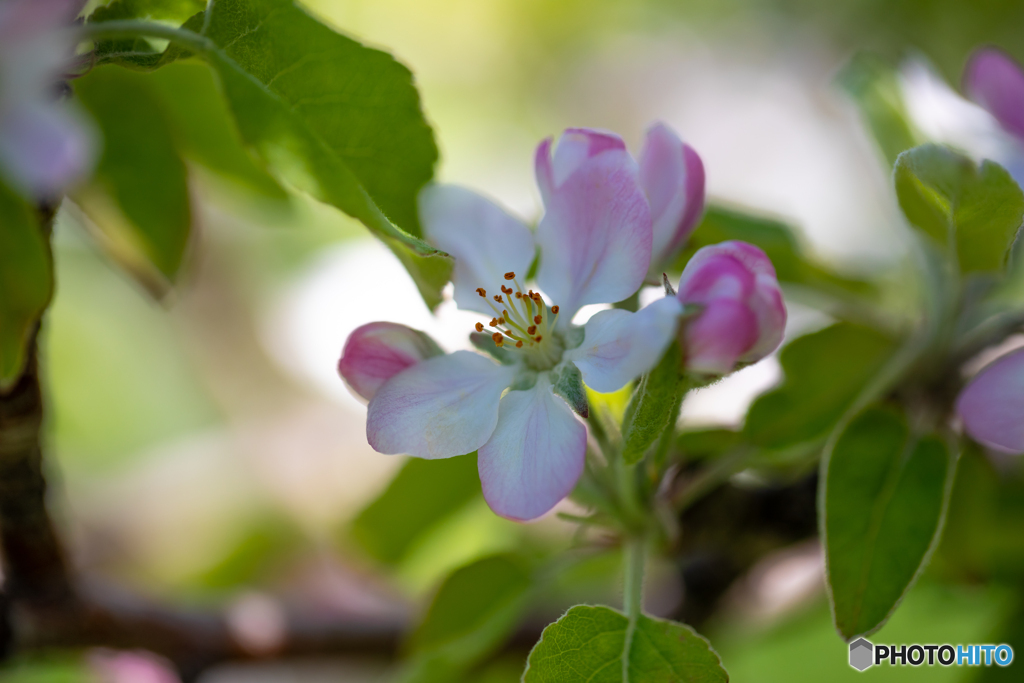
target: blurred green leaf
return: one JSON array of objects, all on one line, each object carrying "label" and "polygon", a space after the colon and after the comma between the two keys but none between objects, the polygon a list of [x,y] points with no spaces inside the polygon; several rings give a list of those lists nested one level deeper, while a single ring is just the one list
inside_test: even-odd
[{"label": "blurred green leaf", "polygon": [[837,82],[856,103],[889,167],[893,165],[900,153],[917,145],[921,141],[910,124],[897,74],[894,69],[876,56],[862,53],[855,56],[839,73]]},{"label": "blurred green leaf", "polygon": [[104,233],[105,245],[115,258],[152,288],[160,288],[145,271],[149,263],[168,281],[173,281],[182,262],[191,229],[191,210],[186,167],[178,152],[173,129],[160,100],[143,74],[103,66],[76,82],[76,94],[98,123],[104,138],[103,153],[91,184],[74,195],[76,201]]},{"label": "blurred green leaf", "polygon": [[366,47],[326,27],[289,0],[217,0],[205,13],[186,22],[188,49],[183,51],[173,45],[153,64],[133,64],[140,68],[155,68],[194,50],[215,69],[242,138],[274,173],[292,185],[360,220],[393,251],[409,272],[429,308],[441,303],[441,290],[451,277],[454,259],[421,240],[416,199],[419,191],[432,177],[438,153],[431,129],[425,121],[410,71],[387,53]]},{"label": "blurred green leaf", "polygon": [[943,577],[966,582],[993,581],[1020,583],[1024,577],[1024,502],[1024,477],[1020,471],[998,471],[981,447],[968,441],[959,461],[943,537],[932,564]]},{"label": "blurred green leaf", "polygon": [[683,624],[644,616],[640,617],[634,631],[627,640],[628,618],[610,607],[578,605],[572,608],[556,622],[545,628],[540,640],[531,652],[523,678],[523,683],[637,683],[649,681],[670,681],[682,683],[700,683],[727,682],[729,678],[717,655],[705,639]]},{"label": "blurred green leaf", "polygon": [[1024,193],[1005,169],[987,159],[978,166],[970,159],[942,146],[927,144],[902,153],[896,163],[894,174],[895,187],[901,208],[909,221],[943,247],[956,252],[961,272],[996,271],[1003,269],[1007,253],[1024,218]]},{"label": "blurred green leaf", "polygon": [[411,661],[399,679],[405,683],[454,680],[496,648],[516,627],[532,586],[531,573],[523,560],[511,555],[499,555],[482,559],[453,572],[440,587],[425,617],[410,638]]},{"label": "blurred green leaf", "polygon": [[711,428],[709,429],[696,429],[683,431],[678,434],[675,447],[689,461],[716,457],[746,443],[742,432],[734,430],[721,428]]},{"label": "blurred green leaf", "polygon": [[848,425],[826,457],[822,513],[829,589],[837,629],[846,640],[873,632],[885,623],[917,576],[938,539],[948,501],[955,463],[944,441],[935,436],[913,437],[903,416],[893,410],[875,407],[864,411]]},{"label": "blurred green leaf", "polygon": [[8,390],[22,373],[26,360],[26,348],[36,324],[49,303],[53,292],[53,277],[50,250],[34,208],[0,182],[0,391]]},{"label": "blurred green leaf", "polygon": [[[1012,604],[1013,608],[1003,619],[995,631],[982,642],[998,644],[1006,644],[1011,647],[1016,657],[1024,651],[1024,595],[1018,593]],[[976,675],[969,677],[970,683],[1014,683],[1020,679],[1020,671],[1009,666],[995,666],[978,667]]]},{"label": "blurred green leaf", "polygon": [[763,448],[778,449],[814,440],[824,440],[867,382],[884,364],[896,347],[889,339],[872,329],[848,323],[838,323],[822,330],[798,338],[781,349],[780,360],[785,378],[782,385],[758,398],[749,409],[743,431],[748,441]]},{"label": "blurred green leaf", "polygon": [[421,535],[427,532],[434,526],[458,511],[481,493],[475,453],[441,460],[410,459],[381,495],[354,519],[350,528],[354,538],[372,557],[389,564],[399,563]]},{"label": "blurred green leaf", "polygon": [[730,240],[740,240],[759,246],[772,261],[779,281],[820,289],[843,290],[857,294],[870,294],[874,289],[869,283],[834,273],[811,260],[802,250],[792,227],[776,219],[753,215],[739,210],[718,205],[711,205],[671,269],[680,273],[694,253],[702,247]]},{"label": "blurred green leaf", "polygon": [[678,401],[687,388],[683,386],[682,367],[682,352],[678,343],[673,341],[656,367],[641,377],[627,408],[622,428],[623,440],[623,458],[626,464],[638,463],[646,451],[665,430],[672,418]]},{"label": "blurred green leaf", "polygon": [[270,199],[285,201],[288,195],[278,182],[269,174],[244,146],[234,121],[220,93],[213,72],[204,64],[190,61],[172,64],[148,75],[148,81],[159,96],[181,144],[183,153],[208,169],[232,180],[249,190]]},{"label": "blurred green leaf", "polygon": [[299,529],[283,517],[271,514],[262,514],[249,521],[246,529],[234,544],[225,549],[226,553],[220,560],[193,579],[195,587],[204,591],[224,592],[244,587],[250,587],[268,578],[273,572],[281,570],[301,545],[302,535]]}]

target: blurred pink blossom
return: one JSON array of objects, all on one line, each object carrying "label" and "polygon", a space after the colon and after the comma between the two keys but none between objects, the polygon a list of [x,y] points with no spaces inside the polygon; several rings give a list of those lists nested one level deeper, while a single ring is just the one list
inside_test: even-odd
[{"label": "blurred pink blossom", "polygon": [[961,392],[956,403],[956,410],[963,423],[964,429],[974,440],[989,448],[1008,453],[1024,453],[1024,388],[1024,350],[1019,350],[1005,355],[986,366],[973,378]]},{"label": "blurred pink blossom", "polygon": [[89,665],[101,683],[180,683],[179,677],[165,660],[145,651],[128,651],[96,650],[89,655]]},{"label": "blurred pink blossom", "polygon": [[84,4],[84,0],[9,0],[0,4],[0,172],[11,186],[31,198],[54,198],[92,168],[96,149],[93,129],[72,104],[61,98],[60,83],[73,64],[77,35],[73,23]]}]

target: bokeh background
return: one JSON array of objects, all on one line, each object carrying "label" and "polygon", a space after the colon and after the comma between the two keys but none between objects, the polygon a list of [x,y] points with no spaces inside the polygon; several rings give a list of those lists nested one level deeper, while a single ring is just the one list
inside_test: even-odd
[{"label": "bokeh background", "polygon": [[[194,237],[180,286],[161,304],[109,263],[84,235],[75,211],[62,211],[56,228],[57,297],[46,324],[44,370],[49,391],[52,506],[79,563],[90,575],[161,600],[200,606],[229,603],[232,617],[255,638],[272,637],[285,605],[390,620],[417,613],[445,573],[471,559],[526,543],[557,550],[574,546],[573,528],[553,516],[526,527],[495,518],[480,501],[473,501],[385,571],[351,542],[347,523],[386,486],[402,459],[373,453],[364,440],[364,409],[336,377],[335,365],[347,332],[370,320],[395,320],[428,330],[448,348],[461,347],[473,321],[446,304],[431,318],[398,262],[355,221],[300,196],[281,202],[253,195],[197,169],[191,190],[198,206]],[[658,119],[669,124],[703,156],[711,197],[784,218],[799,227],[808,249],[838,268],[854,271],[893,269],[906,254],[907,239],[891,189],[889,170],[835,76],[855,53],[867,49],[900,70],[899,84],[914,122],[926,134],[999,159],[1008,147],[986,115],[954,94],[965,57],[978,44],[993,43],[1024,56],[1024,3],[1013,0],[715,0],[309,0],[308,9],[343,32],[391,51],[413,70],[443,155],[437,177],[483,191],[530,221],[541,211],[531,166],[537,141],[572,125],[617,131],[637,152],[646,126]],[[773,557],[738,587],[730,608],[705,629],[735,681],[842,681],[859,675],[846,666],[846,647],[833,630],[823,590],[820,552],[812,543]],[[875,642],[984,642],[1004,614],[1003,596],[989,588],[950,587],[927,574]],[[778,364],[770,358],[689,399],[682,414],[690,424],[736,424],[752,397],[778,381]],[[376,664],[314,661],[212,670],[204,682],[381,680],[389,671]],[[29,659],[0,674],[2,681],[85,681],[96,675],[95,658]],[[970,669],[869,670],[877,680],[965,681]],[[650,609],[670,611],[681,591],[671,565],[656,569]],[[617,604],[615,557],[596,568],[587,598]],[[822,325],[827,319],[792,303],[790,333]],[[518,680],[520,661],[492,671],[493,681]]]}]

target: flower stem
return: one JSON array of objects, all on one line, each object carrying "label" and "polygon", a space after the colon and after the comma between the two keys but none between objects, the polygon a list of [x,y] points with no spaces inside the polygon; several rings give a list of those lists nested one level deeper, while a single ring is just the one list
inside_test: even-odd
[{"label": "flower stem", "polygon": [[105,22],[89,23],[79,29],[79,33],[86,39],[95,40],[102,38],[135,37],[146,36],[165,39],[188,47],[197,52],[206,53],[215,49],[216,45],[206,37],[192,31],[147,21],[131,20],[115,20]]},{"label": "flower stem", "polygon": [[646,552],[646,539],[642,536],[628,538],[624,545],[624,589],[623,610],[629,619],[632,626],[642,613],[643,588]]}]

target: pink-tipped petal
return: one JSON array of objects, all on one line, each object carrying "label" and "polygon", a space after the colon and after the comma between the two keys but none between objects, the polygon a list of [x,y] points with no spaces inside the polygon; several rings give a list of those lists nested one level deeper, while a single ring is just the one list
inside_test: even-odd
[{"label": "pink-tipped petal", "polygon": [[524,521],[537,518],[547,512],[571,492],[583,471],[586,448],[586,430],[562,399],[553,394],[549,385],[542,379],[531,390],[509,392],[501,401],[497,426],[489,441],[478,452],[478,466],[484,497],[494,512],[509,519]]},{"label": "pink-tipped petal", "polygon": [[956,403],[956,410],[962,421],[966,432],[976,441],[984,445],[1005,452],[1024,453],[1024,360],[1024,350],[1019,350],[1001,357],[981,370],[962,391]]},{"label": "pink-tipped petal", "polygon": [[597,312],[586,324],[584,340],[580,347],[567,351],[566,358],[573,361],[580,370],[585,383],[594,390],[605,393],[616,391],[657,364],[676,333],[682,306],[675,297],[665,297],[634,313],[616,309]]},{"label": "pink-tipped petal", "polygon": [[677,295],[682,304],[699,304],[705,308],[695,319],[688,322],[684,338],[687,367],[692,371],[708,374],[723,374],[731,372],[737,362],[754,363],[773,351],[781,343],[786,321],[786,310],[771,261],[758,247],[743,242],[732,241],[701,248],[689,261],[682,274]]},{"label": "pink-tipped petal", "polygon": [[473,452],[486,443],[497,423],[499,398],[514,378],[514,370],[472,352],[459,351],[452,354],[431,358],[416,364],[397,374],[383,384],[368,405],[367,440],[376,451],[386,454],[405,454],[428,459],[444,458]]},{"label": "pink-tipped petal", "polygon": [[571,150],[583,149],[583,145],[572,141],[581,136],[587,136],[586,157],[578,161],[579,152],[574,150],[564,166],[572,171],[563,179],[564,170],[553,167],[550,155],[550,141],[543,141],[537,151],[537,176],[545,204],[545,213],[537,228],[537,240],[541,247],[541,257],[537,280],[544,293],[563,310],[560,319],[568,322],[580,307],[587,304],[615,302],[627,298],[639,289],[650,265],[652,238],[650,210],[639,184],[636,164],[618,139],[610,134],[574,131],[570,138]]},{"label": "pink-tipped petal", "polygon": [[349,386],[352,391],[368,401],[372,399],[381,385],[398,373],[419,362],[443,353],[437,344],[425,333],[400,324],[388,322],[373,322],[360,327],[351,333],[346,341],[338,367],[339,373]]},{"label": "pink-tipped petal", "polygon": [[773,352],[782,342],[786,324],[787,314],[782,293],[777,281],[774,277],[759,273],[756,277],[754,292],[747,303],[757,318],[758,337],[756,342],[740,359],[745,362],[755,362]]},{"label": "pink-tipped petal", "polygon": [[684,335],[686,368],[697,373],[715,375],[729,373],[757,340],[757,320],[751,309],[744,304],[730,299],[719,299],[710,303],[698,317],[687,324]]},{"label": "pink-tipped petal", "polygon": [[1024,71],[1016,61],[1001,50],[989,47],[980,49],[974,52],[969,61],[964,74],[964,88],[969,96],[993,115],[1005,130],[1024,140]]},{"label": "pink-tipped petal", "polygon": [[93,132],[75,110],[58,103],[32,105],[12,108],[0,115],[0,168],[12,186],[31,196],[44,198],[57,196],[91,169],[95,159],[96,143]]},{"label": "pink-tipped petal", "polygon": [[705,177],[703,164],[699,156],[691,147],[683,143],[673,131],[659,122],[648,130],[640,161],[640,181],[650,204],[653,226],[652,259],[650,277],[660,276],[661,269],[678,251],[692,232],[703,211],[705,196]]},{"label": "pink-tipped petal", "polygon": [[[506,272],[515,272],[523,283],[536,254],[533,235],[527,226],[490,200],[465,188],[452,185],[432,185],[424,188],[419,195],[419,209],[425,235],[432,244],[454,256],[456,260],[453,279],[455,300],[459,308],[493,314],[487,302],[492,295],[501,294],[500,287],[509,283],[503,277]],[[482,298],[475,289],[483,287],[487,292],[487,299]]]}]

